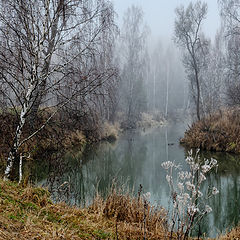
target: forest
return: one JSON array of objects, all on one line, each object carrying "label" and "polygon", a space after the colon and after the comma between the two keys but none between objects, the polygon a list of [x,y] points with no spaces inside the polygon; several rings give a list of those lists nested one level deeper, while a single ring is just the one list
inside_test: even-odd
[{"label": "forest", "polygon": [[[123,15],[119,16],[113,0],[0,0],[0,172],[0,239],[13,239],[10,228],[3,234],[1,224],[8,226],[13,224],[2,219],[11,215],[8,220],[21,221],[25,228],[24,215],[34,216],[34,208],[41,223],[47,217],[50,231],[59,224],[68,226],[70,232],[60,233],[51,238],[50,234],[47,239],[139,239],[163,239],[161,234],[170,239],[187,239],[191,236],[203,237],[206,230],[208,237],[214,238],[223,234],[220,239],[234,239],[239,232],[240,213],[235,210],[240,208],[240,190],[239,186],[240,166],[240,66],[240,0],[218,0],[219,27],[213,39],[205,33],[204,25],[208,16],[208,1],[189,1],[175,6],[174,19],[171,41],[153,36],[142,6],[136,3],[128,6]],[[84,214],[93,217],[88,219],[94,225],[99,219],[105,223],[99,227],[112,234],[106,235],[95,229],[90,231],[87,226],[75,231],[71,221],[81,221]],[[129,179],[127,186],[136,190],[137,198],[122,192],[114,183],[115,188],[109,191],[109,186],[116,180]],[[173,205],[172,214],[164,225],[166,213],[153,207],[150,202],[161,199],[160,204],[167,209],[167,190]],[[182,182],[177,183],[178,188],[174,188],[173,169],[178,170],[177,160],[185,167],[190,167],[190,175],[182,175]],[[20,213],[6,211],[10,197],[19,205]],[[199,204],[200,189],[208,191],[206,200],[212,206]],[[88,201],[94,201],[88,209],[71,209],[72,204],[79,206]],[[213,230],[201,219],[213,210],[208,221],[216,222]],[[217,204],[227,204],[227,212],[218,217]],[[106,219],[114,217],[117,225],[107,227]],[[23,239],[29,239],[38,233],[30,230]],[[180,207],[184,200],[175,200],[188,196],[182,207],[187,211],[183,214]],[[22,231],[14,222],[13,226],[21,238]],[[50,196],[54,203],[66,202],[66,206],[51,204]],[[42,216],[40,205],[46,207],[46,214]],[[46,229],[40,229],[38,225],[42,240]],[[223,198],[234,191],[234,198]],[[189,192],[184,193],[180,188],[184,185]],[[121,201],[125,202],[130,210],[126,211]],[[137,224],[137,231],[130,230],[132,225]],[[162,190],[158,190],[160,182],[164,181]],[[19,193],[25,202],[20,204]],[[206,175],[216,167],[216,172]],[[38,186],[48,187],[48,192]],[[224,234],[233,227],[232,233]],[[220,192],[222,198],[214,197]],[[16,183],[20,186],[21,190],[17,190]],[[76,213],[76,218],[68,218]],[[82,231],[88,231],[84,237]],[[101,195],[96,197],[98,190]]]}]

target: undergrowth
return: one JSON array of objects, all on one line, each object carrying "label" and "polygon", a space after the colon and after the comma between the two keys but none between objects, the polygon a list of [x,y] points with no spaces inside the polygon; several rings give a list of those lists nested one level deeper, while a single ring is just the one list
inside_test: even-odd
[{"label": "undergrowth", "polygon": [[[136,198],[132,197],[130,193],[119,191],[113,189],[105,201],[98,195],[92,205],[87,208],[70,207],[64,203],[55,204],[51,201],[49,192],[45,189],[38,187],[24,187],[14,182],[5,182],[0,179],[0,240],[24,240],[35,239],[56,240],[60,239],[73,240],[79,240],[92,239],[90,240],[105,239],[170,239],[170,235],[167,230],[166,219],[166,213],[162,208],[154,207],[146,200],[144,194],[139,193]],[[240,227],[234,229],[226,235],[219,238],[221,240],[239,239],[240,235]],[[177,239],[175,234],[171,239]]]},{"label": "undergrowth", "polygon": [[25,187],[20,186],[16,183],[10,182],[5,182],[0,179],[0,240],[31,239],[106,239],[143,239],[144,233],[144,209],[146,209],[146,233],[147,239],[160,239],[165,234],[164,221],[164,213],[163,209],[154,208],[150,206],[145,207],[142,197],[135,199],[128,194],[124,195],[113,191],[105,201],[99,196],[96,198],[92,206],[83,209],[75,207],[68,206],[64,203],[54,204],[50,199],[49,192],[43,188]]},{"label": "undergrowth", "polygon": [[192,148],[198,148],[206,150],[219,151],[238,153],[240,153],[240,109],[235,108],[233,109],[228,109],[220,110],[209,116],[204,118],[203,119],[192,124],[189,130],[186,131],[183,140],[182,138],[180,142]]}]

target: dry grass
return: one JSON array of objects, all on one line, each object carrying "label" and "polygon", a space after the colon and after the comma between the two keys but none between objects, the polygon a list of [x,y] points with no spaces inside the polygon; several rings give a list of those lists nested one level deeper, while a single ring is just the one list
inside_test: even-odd
[{"label": "dry grass", "polygon": [[[144,204],[143,197],[133,198],[130,194],[119,191],[112,190],[111,194],[104,200],[98,196],[90,207],[82,209],[68,206],[65,203],[53,204],[49,197],[49,192],[43,188],[23,187],[13,182],[4,182],[0,179],[0,240],[18,240],[41,239],[50,240],[66,239],[72,240],[89,239],[93,240],[100,239],[143,239],[144,235],[144,229],[146,229],[146,239],[169,239],[169,234],[166,229],[165,222],[166,213],[163,209]],[[229,233],[218,238],[220,240],[240,239],[240,227],[234,229]],[[144,219],[146,219],[146,228],[144,228]]]},{"label": "dry grass", "polygon": [[101,126],[100,137],[101,139],[110,141],[114,141],[118,139],[120,131],[121,131],[120,129],[120,125],[118,123],[112,124],[111,124],[107,122],[106,122]]},{"label": "dry grass", "polygon": [[227,234],[223,236],[219,237],[219,240],[240,240],[240,226],[235,228],[233,230]]},{"label": "dry grass", "polygon": [[167,121],[160,115],[161,114],[156,112],[156,113],[149,114],[147,113],[141,113],[141,120],[137,122],[137,127],[141,128],[145,128],[158,127],[163,125]]},{"label": "dry grass", "polygon": [[[94,203],[91,207],[83,209],[68,206],[64,203],[58,204],[53,204],[49,198],[49,194],[46,189],[29,187],[25,188],[11,182],[4,182],[0,179],[0,240],[31,239],[43,239],[47,240],[54,239],[118,239],[135,239],[142,239],[144,231],[143,223],[144,215],[144,204],[142,199],[135,199],[130,197],[130,195],[124,195],[113,192],[105,202],[102,198],[97,197]],[[146,212],[146,232],[148,239],[161,239],[166,234],[164,226],[164,210],[148,206]]]},{"label": "dry grass", "polygon": [[[114,220],[116,225],[119,233],[120,239],[143,239],[144,235],[144,232],[146,232],[147,239],[162,239],[169,234],[166,229],[166,213],[164,209],[158,207],[150,206],[149,204],[145,204],[142,197],[135,198],[131,197],[131,194],[122,192],[118,190],[113,189],[111,193],[105,201],[99,197],[96,198],[91,208],[93,211],[102,213],[105,218]],[[144,219],[146,223],[146,227],[144,227]]]},{"label": "dry grass", "polygon": [[224,151],[229,152],[240,153],[240,109],[233,108],[235,109],[229,109],[221,110],[193,124],[189,130],[185,132],[184,138],[180,141],[190,147],[199,148],[208,150],[219,151]]},{"label": "dry grass", "polygon": [[66,149],[74,147],[76,145],[81,146],[85,146],[85,145],[87,142],[87,140],[85,136],[82,131],[77,130],[75,131],[71,131],[67,134],[65,134],[65,139],[64,137],[63,144],[64,148],[66,148]]},{"label": "dry grass", "polygon": [[14,183],[10,182],[3,182],[1,179],[0,184],[0,240],[29,239],[91,239],[107,239],[114,235],[112,231],[114,227],[110,220],[104,219],[100,214],[98,215],[86,209],[79,209],[74,207],[70,207],[63,203],[59,204],[53,204],[49,198],[49,193],[45,190],[41,188],[35,188],[29,187],[25,188],[21,187]]}]

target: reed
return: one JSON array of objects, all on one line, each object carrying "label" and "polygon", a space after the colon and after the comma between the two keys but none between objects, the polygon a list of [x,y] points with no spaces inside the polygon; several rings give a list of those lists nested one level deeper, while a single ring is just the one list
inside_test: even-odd
[{"label": "reed", "polygon": [[184,138],[180,142],[192,148],[198,148],[206,150],[217,151],[231,152],[236,153],[240,153],[240,108],[232,108],[230,109],[223,109],[218,111],[213,114],[206,117],[201,120],[194,123],[192,125],[185,133]]},{"label": "reed", "polygon": [[[150,206],[149,203],[144,202],[143,196],[136,198],[131,197],[130,194],[124,194],[113,190],[105,200],[98,195],[93,204],[86,208],[71,207],[63,203],[54,204],[51,200],[48,191],[42,188],[24,187],[13,182],[5,182],[0,180],[0,240],[31,239],[90,239],[143,239],[144,233],[147,239],[162,239],[165,233],[164,222],[164,210]],[[144,229],[144,219],[146,224]]]}]

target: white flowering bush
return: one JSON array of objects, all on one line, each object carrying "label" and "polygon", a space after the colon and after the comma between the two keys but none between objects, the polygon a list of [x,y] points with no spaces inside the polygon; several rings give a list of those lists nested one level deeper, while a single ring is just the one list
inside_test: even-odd
[{"label": "white flowering bush", "polygon": [[[170,187],[171,197],[171,201],[172,205],[169,212],[169,220],[168,224],[170,228],[171,234],[172,239],[174,230],[177,233],[178,239],[186,239],[194,226],[208,213],[212,211],[212,208],[205,203],[208,198],[219,193],[216,187],[208,187],[208,191],[204,194],[200,191],[202,183],[206,180],[206,174],[212,169],[218,166],[216,160],[212,158],[211,160],[204,159],[204,161],[201,161],[199,155],[199,149],[194,157],[192,151],[190,151],[186,160],[189,167],[189,171],[182,171],[181,165],[177,165],[173,162],[169,161],[162,163],[162,167],[167,171],[166,179]],[[177,177],[173,177],[175,172]]]}]

